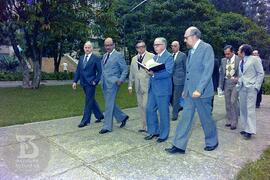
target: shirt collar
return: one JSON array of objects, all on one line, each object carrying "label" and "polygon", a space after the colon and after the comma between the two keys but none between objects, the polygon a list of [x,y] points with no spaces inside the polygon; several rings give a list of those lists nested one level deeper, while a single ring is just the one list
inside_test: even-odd
[{"label": "shirt collar", "polygon": [[166,50],[165,48],[160,54],[157,55],[160,57],[161,57]]},{"label": "shirt collar", "polygon": [[227,62],[231,62],[230,63],[234,62],[236,55],[234,53],[232,57],[233,58],[227,59]]},{"label": "shirt collar", "polygon": [[[146,50],[141,56],[144,57],[146,53]],[[138,52],[137,56],[140,57],[140,55]]]},{"label": "shirt collar", "polygon": [[89,59],[91,57],[92,53],[92,52],[88,54],[85,54],[85,57],[88,56],[87,59]]},{"label": "shirt collar", "polygon": [[198,41],[197,41],[192,49],[195,51],[196,50],[198,46],[201,41],[199,38]]}]

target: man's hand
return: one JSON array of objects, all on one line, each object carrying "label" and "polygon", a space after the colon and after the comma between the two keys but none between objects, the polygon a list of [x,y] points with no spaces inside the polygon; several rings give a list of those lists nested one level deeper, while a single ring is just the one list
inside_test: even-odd
[{"label": "man's hand", "polygon": [[77,86],[78,85],[74,82],[72,85],[73,90],[76,90]]},{"label": "man's hand", "polygon": [[192,95],[193,98],[197,98],[201,96],[201,93],[199,91],[195,90]]},{"label": "man's hand", "polygon": [[128,89],[129,95],[132,95],[132,89]]},{"label": "man's hand", "polygon": [[92,81],[92,85],[95,86],[96,85],[95,81]]},{"label": "man's hand", "polygon": [[116,83],[119,87],[123,82],[119,80],[117,80]]},{"label": "man's hand", "polygon": [[154,74],[154,72],[153,71],[149,71],[146,69],[145,70],[146,72],[149,76],[153,76]]}]

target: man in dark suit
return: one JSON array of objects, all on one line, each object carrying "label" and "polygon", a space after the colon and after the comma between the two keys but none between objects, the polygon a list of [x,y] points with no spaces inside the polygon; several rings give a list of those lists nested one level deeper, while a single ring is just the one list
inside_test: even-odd
[{"label": "man in dark suit", "polygon": [[92,111],[94,113],[97,119],[96,123],[97,122],[101,122],[99,121],[104,118],[103,114],[102,114],[96,101],[95,100],[95,94],[96,86],[100,80],[101,74],[102,73],[101,66],[101,60],[97,56],[92,53],[93,47],[90,41],[89,41],[85,43],[84,48],[85,55],[81,56],[79,60],[79,61],[75,75],[73,84],[72,86],[74,90],[77,88],[77,84],[78,80],[80,80],[80,84],[82,87],[84,91],[85,95],[85,104],[83,117],[78,127],[81,128],[85,126],[90,123],[91,115]]},{"label": "man in dark suit", "polygon": [[173,104],[172,119],[173,121],[177,120],[179,111],[180,111],[184,108],[180,106],[179,101],[182,95],[183,90],[185,81],[186,67],[186,54],[180,51],[180,46],[178,41],[174,41],[171,43],[172,53],[174,60],[173,77],[172,75],[173,83],[173,91],[172,106]]},{"label": "man in dark suit", "polygon": [[199,112],[198,113],[205,136],[205,143],[206,145],[204,149],[206,151],[211,151],[217,148],[218,144],[217,130],[215,121],[213,119],[211,111],[211,101],[214,94],[213,84],[212,79],[212,75],[214,67],[214,54],[212,46],[209,44],[204,42],[200,39],[201,33],[199,29],[195,27],[189,27],[186,31],[184,36],[187,46],[191,48],[188,55],[186,69],[186,78],[183,92],[183,96],[185,100],[184,110],[183,111],[182,118],[179,122],[176,130],[176,134],[173,141],[173,145],[171,148],[167,148],[166,151],[171,154],[178,153],[184,154],[187,146],[188,141],[192,128],[195,111]]}]

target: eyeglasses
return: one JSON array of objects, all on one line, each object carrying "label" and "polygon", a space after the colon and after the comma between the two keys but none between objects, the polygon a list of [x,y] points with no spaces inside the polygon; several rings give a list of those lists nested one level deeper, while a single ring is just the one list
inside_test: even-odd
[{"label": "eyeglasses", "polygon": [[153,46],[155,47],[160,46],[165,44],[155,44]]},{"label": "eyeglasses", "polygon": [[193,36],[195,35],[187,35],[189,36],[185,36],[184,39],[187,40],[189,38],[187,37]]},{"label": "eyeglasses", "polygon": [[171,47],[177,47],[177,45],[171,45]]},{"label": "eyeglasses", "polygon": [[141,48],[145,48],[145,46],[136,46],[137,49]]},{"label": "eyeglasses", "polygon": [[109,47],[114,45],[113,44],[104,44],[105,47]]}]

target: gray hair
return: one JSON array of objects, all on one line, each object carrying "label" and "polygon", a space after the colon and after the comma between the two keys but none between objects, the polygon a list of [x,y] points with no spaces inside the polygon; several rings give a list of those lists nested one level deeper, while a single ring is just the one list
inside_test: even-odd
[{"label": "gray hair", "polygon": [[163,37],[158,37],[154,40],[158,40],[162,42],[165,46],[166,48],[167,46],[167,40]]},{"label": "gray hair", "polygon": [[199,39],[201,38],[201,32],[197,27],[193,26],[192,26],[188,28],[190,31],[190,35],[195,36]]},{"label": "gray hair", "polygon": [[92,43],[90,41],[86,41],[88,42],[85,42],[84,46],[90,45],[89,46],[93,47]]}]

